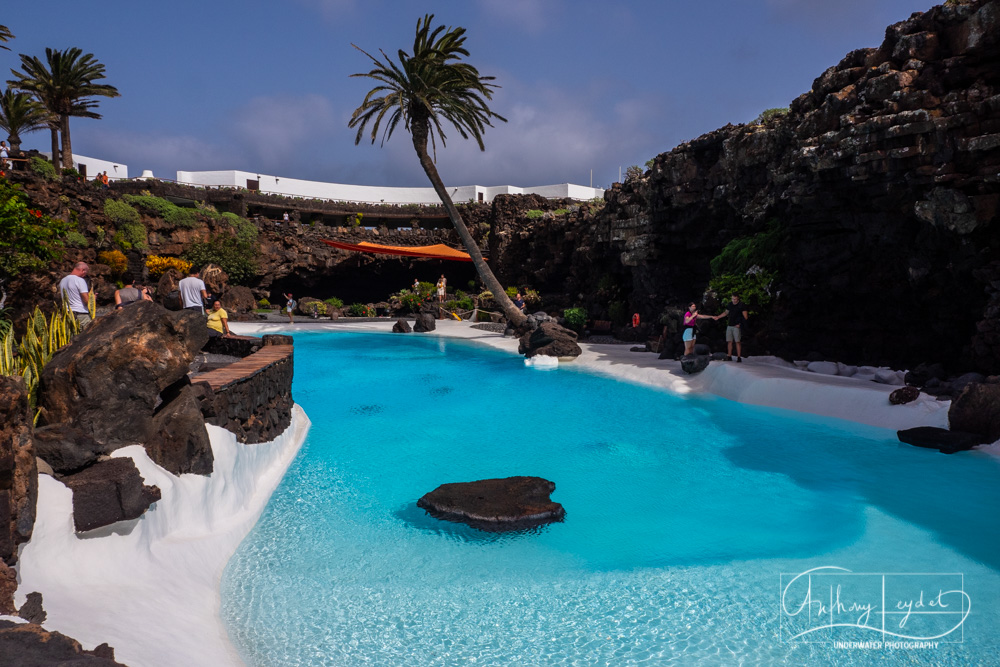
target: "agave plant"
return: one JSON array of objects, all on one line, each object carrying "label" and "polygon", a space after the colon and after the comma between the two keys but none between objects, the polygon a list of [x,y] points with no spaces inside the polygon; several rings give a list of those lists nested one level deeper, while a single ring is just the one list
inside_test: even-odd
[{"label": "agave plant", "polygon": [[47,317],[37,306],[27,321],[26,330],[19,343],[15,344],[14,328],[9,326],[0,328],[0,375],[19,376],[23,378],[28,390],[29,405],[33,408],[37,402],[37,394],[41,375],[46,365],[57,351],[70,342],[80,330],[79,325],[74,315],[64,305]]}]

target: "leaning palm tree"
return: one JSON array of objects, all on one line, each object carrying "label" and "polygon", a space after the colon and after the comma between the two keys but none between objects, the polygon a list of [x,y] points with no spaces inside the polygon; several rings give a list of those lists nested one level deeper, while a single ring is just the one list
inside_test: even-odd
[{"label": "leaning palm tree", "polygon": [[478,273],[509,321],[516,326],[524,322],[525,316],[511,301],[484,259],[480,250],[447,192],[428,149],[428,139],[436,157],[437,140],[445,147],[446,137],[441,122],[450,123],[464,139],[473,136],[481,150],[485,150],[482,135],[487,126],[492,127],[491,119],[506,120],[488,107],[487,101],[492,99],[493,77],[480,76],[477,69],[460,58],[470,55],[464,47],[465,29],[440,26],[431,30],[432,15],[425,15],[417,24],[412,56],[399,49],[397,66],[382,50],[382,60],[355,46],[376,65],[370,72],[351,75],[373,79],[381,83],[367,94],[362,104],[352,114],[349,127],[357,127],[355,143],[360,143],[369,124],[371,142],[375,144],[381,126],[385,123],[381,142],[383,146],[400,123],[409,131],[421,165],[442,202]]},{"label": "leaning palm tree", "polygon": [[[61,135],[62,153],[64,166],[72,166],[72,149],[69,124],[70,116],[94,118],[102,118],[94,110],[97,106],[97,100],[89,99],[94,96],[119,97],[116,87],[95,82],[105,78],[105,67],[90,54],[84,54],[76,47],[61,51],[46,48],[46,63],[38,58],[20,54],[22,71],[11,70],[16,79],[7,82],[15,89],[33,94],[37,99],[58,121],[58,128]],[[59,161],[54,144],[53,162],[58,170]]]},{"label": "leaning palm tree", "polygon": [[7,88],[0,97],[0,128],[8,133],[7,139],[12,153],[16,153],[20,151],[21,134],[49,127],[50,116],[46,109],[37,102],[28,94]]}]

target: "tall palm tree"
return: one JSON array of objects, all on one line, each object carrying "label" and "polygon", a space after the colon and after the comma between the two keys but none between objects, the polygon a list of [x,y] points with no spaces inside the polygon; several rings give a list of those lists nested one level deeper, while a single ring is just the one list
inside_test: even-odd
[{"label": "tall palm tree", "polygon": [[397,66],[382,50],[382,60],[355,46],[376,65],[370,72],[351,75],[374,79],[381,84],[368,92],[362,104],[352,114],[349,127],[357,127],[356,144],[360,143],[369,124],[371,143],[375,143],[381,125],[385,122],[382,144],[389,139],[400,122],[409,132],[421,165],[442,202],[478,273],[509,321],[516,326],[524,322],[525,316],[511,301],[483,257],[476,243],[447,192],[428,150],[428,138],[436,158],[436,142],[445,147],[446,138],[441,121],[451,124],[464,139],[473,136],[481,150],[485,150],[482,135],[487,126],[492,127],[491,119],[507,120],[488,108],[487,101],[492,99],[493,77],[480,76],[477,68],[460,60],[470,54],[464,47],[465,29],[440,26],[431,30],[432,15],[425,15],[417,24],[412,56],[399,49]]},{"label": "tall palm tree", "polygon": [[26,93],[20,92],[7,88],[0,97],[0,128],[8,133],[8,139],[12,154],[20,151],[21,134],[48,127],[51,118],[47,110]]},{"label": "tall palm tree", "polygon": [[[46,109],[58,119],[58,128],[61,135],[64,166],[72,166],[72,150],[69,125],[69,118],[73,116],[98,119],[102,117],[94,111],[98,103],[92,96],[119,97],[116,87],[95,82],[105,78],[105,67],[90,54],[84,54],[76,47],[62,51],[46,48],[46,64],[36,57],[20,54],[22,71],[11,70],[16,79],[7,82],[16,89],[33,94]],[[53,162],[58,170],[59,162],[54,141]]]},{"label": "tall palm tree", "polygon": [[14,38],[14,36],[11,32],[7,26],[0,25],[0,49],[8,50],[9,52],[9,47],[3,46],[2,42],[6,42]]}]

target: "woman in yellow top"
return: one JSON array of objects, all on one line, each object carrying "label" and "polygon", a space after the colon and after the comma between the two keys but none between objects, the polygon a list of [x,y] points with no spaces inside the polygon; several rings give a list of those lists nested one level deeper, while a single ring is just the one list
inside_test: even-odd
[{"label": "woman in yellow top", "polygon": [[209,333],[210,337],[227,336],[231,335],[228,325],[228,315],[226,311],[222,309],[220,301],[217,300],[213,302],[212,308],[208,313],[207,324],[209,328]]}]

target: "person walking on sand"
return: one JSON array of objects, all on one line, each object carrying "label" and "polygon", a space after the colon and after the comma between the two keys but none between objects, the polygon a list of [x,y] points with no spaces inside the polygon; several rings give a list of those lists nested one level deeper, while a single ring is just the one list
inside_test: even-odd
[{"label": "person walking on sand", "polygon": [[59,289],[65,304],[73,314],[82,330],[92,322],[89,310],[89,289],[85,280],[90,268],[85,262],[77,262],[72,271],[60,280]]},{"label": "person walking on sand", "polygon": [[682,335],[682,339],[684,344],[684,356],[686,356],[694,354],[694,350],[697,332],[696,328],[698,319],[711,319],[715,320],[719,318],[698,313],[698,307],[695,302],[691,302],[688,307],[688,311],[683,316],[684,331]]},{"label": "person walking on sand", "polygon": [[282,294],[286,300],[286,304],[285,308],[290,324],[294,324],[293,316],[293,312],[296,305],[296,302],[293,297],[292,293]]},{"label": "person walking on sand", "polygon": [[727,352],[727,360],[732,361],[733,344],[735,343],[737,354],[736,362],[742,362],[742,345],[741,343],[744,326],[748,318],[748,312],[745,305],[740,299],[739,295],[735,293],[731,295],[731,303],[727,305],[726,312],[715,317],[716,320],[728,314],[728,325],[726,330]]},{"label": "person walking on sand", "polygon": [[438,301],[442,303],[445,301],[446,291],[446,279],[443,273],[437,283],[437,291]]},{"label": "person walking on sand", "polygon": [[208,294],[205,283],[199,276],[199,272],[192,267],[187,277],[179,281],[178,286],[183,308],[197,311],[204,314],[204,303],[208,298]]}]

